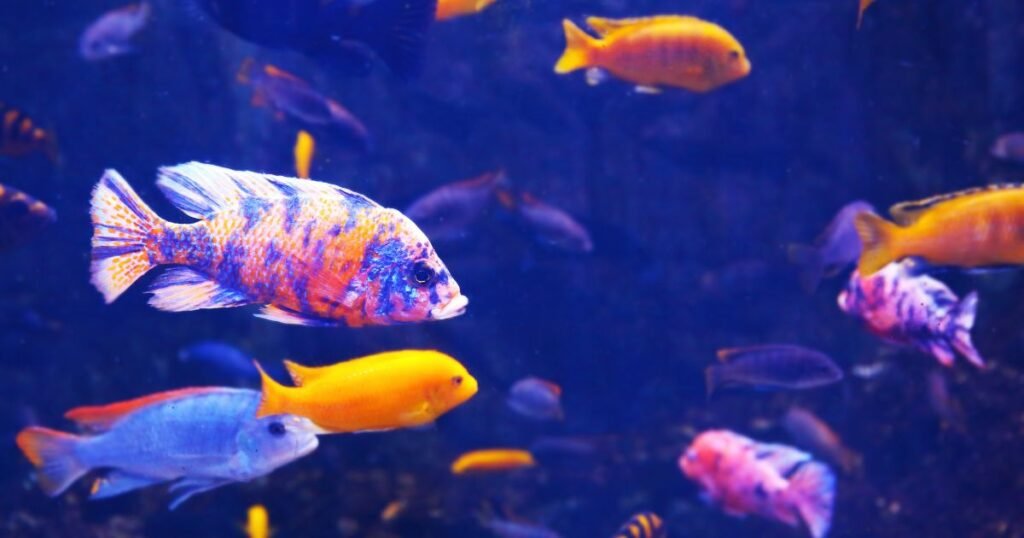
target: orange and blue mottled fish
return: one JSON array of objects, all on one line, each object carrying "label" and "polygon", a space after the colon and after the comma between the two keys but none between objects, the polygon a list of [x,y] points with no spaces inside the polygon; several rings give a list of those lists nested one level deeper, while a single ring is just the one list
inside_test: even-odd
[{"label": "orange and blue mottled fish", "polygon": [[554,67],[556,73],[563,74],[587,68],[587,82],[595,85],[605,78],[605,72],[635,84],[637,91],[645,93],[658,93],[665,87],[681,88],[696,92],[707,92],[747,76],[752,68],[741,44],[727,31],[718,25],[691,16],[659,15],[648,17],[618,20],[594,17],[587,18],[587,25],[597,33],[599,37],[592,37],[567,19],[562,22],[567,43],[565,51]]},{"label": "orange and blue mottled fish", "polygon": [[42,229],[56,221],[56,215],[55,211],[42,202],[14,188],[0,184],[0,250],[5,250],[26,243],[36,236]]},{"label": "orange and blue mottled fish", "polygon": [[242,62],[237,78],[240,83],[251,85],[253,89],[252,100],[253,106],[269,108],[280,119],[288,118],[306,127],[341,139],[355,146],[362,151],[369,151],[372,143],[369,131],[357,117],[336,101],[325,96],[314,89],[309,83],[295,75],[270,64],[259,64],[250,57]]},{"label": "orange and blue mottled fish", "polygon": [[296,176],[301,179],[308,179],[310,176],[310,170],[312,161],[315,151],[315,139],[311,134],[304,130],[300,130],[297,135],[293,151],[295,162]]},{"label": "orange and blue mottled fish", "polygon": [[612,538],[665,538],[667,535],[667,530],[662,519],[658,515],[653,512],[642,512],[634,515],[620,528]]},{"label": "orange and blue mottled fish", "polygon": [[55,137],[48,131],[36,125],[33,119],[17,108],[0,102],[0,156],[15,157],[20,157],[36,153],[43,153],[52,161],[56,161],[58,157]]},{"label": "orange and blue mottled fish", "polygon": [[449,319],[463,313],[468,301],[424,234],[409,219],[396,210],[384,208],[361,194],[327,183],[233,170],[196,162],[160,169],[157,185],[175,206],[198,221],[188,224],[169,223],[155,214],[115,170],[107,170],[93,190],[91,212],[93,223],[91,281],[110,304],[147,271],[162,265],[175,265],[152,283],[150,304],[158,309],[175,312],[262,304],[259,317],[283,323],[312,326],[350,325],[354,327]]}]

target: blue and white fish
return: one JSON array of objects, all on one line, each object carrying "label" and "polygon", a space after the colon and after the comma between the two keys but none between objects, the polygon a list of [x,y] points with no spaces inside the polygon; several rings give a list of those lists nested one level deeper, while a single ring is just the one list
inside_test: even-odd
[{"label": "blue and white fish", "polygon": [[94,481],[91,490],[91,499],[108,498],[140,488],[167,482],[174,497],[169,507],[173,509],[192,496],[234,482],[245,482],[264,475],[315,450],[318,444],[313,425],[305,419],[289,415],[279,415],[256,419],[256,411],[261,397],[258,390],[207,387],[174,390],[107,405],[79,407],[66,412],[66,416],[89,433],[78,435],[35,426],[24,429],[16,437],[17,446],[37,469],[37,480],[44,492],[51,496],[57,496],[89,471],[107,469],[106,474]]}]

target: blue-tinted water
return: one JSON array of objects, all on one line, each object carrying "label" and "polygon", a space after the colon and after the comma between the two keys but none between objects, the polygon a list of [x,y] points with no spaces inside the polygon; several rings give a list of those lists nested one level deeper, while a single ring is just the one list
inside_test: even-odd
[{"label": "blue-tinted water", "polygon": [[[78,56],[79,34],[118,1],[65,2],[14,0],[0,8],[0,100],[24,111],[57,137],[61,157],[0,158],[0,182],[26,191],[57,209],[59,220],[27,245],[3,252],[0,292],[0,431],[6,440],[0,461],[0,532],[5,536],[241,536],[248,506],[263,503],[277,536],[487,536],[481,520],[496,516],[542,524],[568,537],[608,536],[634,512],[656,510],[675,537],[799,536],[803,531],[759,518],[734,519],[700,500],[698,487],[681,474],[675,461],[697,432],[726,427],[763,441],[793,443],[777,422],[793,403],[811,409],[865,457],[862,472],[839,475],[831,537],[1024,536],[1019,500],[1024,494],[1020,353],[1020,272],[940,275],[957,293],[978,289],[982,301],[973,339],[991,367],[983,372],[961,363],[941,371],[963,416],[961,429],[946,424],[929,402],[927,375],[940,367],[930,356],[880,342],[835,307],[845,274],[806,295],[786,257],[786,245],[811,241],[844,203],[860,198],[879,206],[992,182],[1024,180],[1024,167],[992,159],[987,148],[1003,132],[1024,129],[1024,8],[1011,0],[878,0],[855,31],[856,1],[615,2],[503,0],[479,15],[432,25],[421,75],[405,81],[378,70],[368,77],[347,77],[306,56],[246,43],[171,0],[153,1],[153,19],[137,39],[137,54],[90,63]],[[491,207],[467,240],[434,245],[471,302],[466,315],[441,322],[392,327],[315,329],[256,320],[253,307],[172,314],[148,307],[143,291],[152,273],[109,307],[89,282],[89,193],[105,168],[117,168],[161,216],[187,222],[153,185],[157,167],[194,160],[291,176],[295,127],[250,104],[250,90],[234,79],[246,56],[295,72],[360,117],[374,137],[374,151],[366,156],[321,139],[311,175],[399,208],[445,183],[504,168],[511,183],[574,215],[591,232],[594,252],[579,254],[540,245],[522,223]],[[438,348],[459,359],[479,381],[480,393],[427,430],[324,437],[318,451],[262,479],[201,494],[171,513],[161,486],[89,503],[87,480],[52,500],[36,489],[31,468],[12,441],[20,428],[35,424],[71,430],[62,414],[68,409],[193,385],[258,385],[250,377],[179,359],[179,350],[206,339],[230,343],[269,364],[287,358],[318,365],[398,348]],[[665,12],[693,14],[717,22],[741,40],[754,68],[748,77],[709,93],[637,94],[620,81],[589,88],[580,73],[555,76],[551,68],[564,46],[562,18],[641,16]],[[841,384],[806,392],[731,392],[707,399],[703,371],[719,348],[768,342],[798,343],[828,352],[848,374]],[[549,452],[537,468],[509,474],[454,478],[447,467],[464,450],[494,446],[525,447],[547,437],[583,440],[587,454]],[[564,422],[540,423],[516,416],[505,405],[507,387],[527,375],[556,381],[563,389]],[[381,522],[380,512],[398,498],[408,506],[395,521]],[[882,373],[864,378],[852,372],[881,363]]]}]

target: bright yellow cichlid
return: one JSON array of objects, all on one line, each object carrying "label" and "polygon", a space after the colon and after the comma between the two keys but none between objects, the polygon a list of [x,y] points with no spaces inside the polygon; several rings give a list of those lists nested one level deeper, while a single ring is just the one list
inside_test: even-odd
[{"label": "bright yellow cichlid", "polygon": [[295,163],[296,177],[303,179],[309,179],[312,160],[315,152],[315,139],[311,134],[304,130],[300,130],[297,135],[293,151]]},{"label": "bright yellow cichlid", "polygon": [[891,262],[908,257],[920,257],[932,265],[966,267],[985,267],[1024,264],[1024,189],[1024,185],[992,185],[894,205],[889,210],[896,223],[889,222],[872,213],[859,213],[854,220],[863,247],[859,262],[860,274],[865,277],[876,272]]},{"label": "bright yellow cichlid", "polygon": [[470,451],[460,455],[452,464],[450,469],[453,474],[458,475],[472,473],[481,473],[513,470],[535,466],[536,462],[532,454],[527,450],[507,448],[493,448]]},{"label": "bright yellow cichlid", "polygon": [[247,521],[245,529],[248,538],[269,538],[270,534],[269,517],[267,510],[262,504],[255,504],[249,508],[248,513]]},{"label": "bright yellow cichlid", "polygon": [[279,384],[260,369],[262,381],[262,400],[257,413],[258,417],[280,414],[292,414],[308,418],[326,433],[348,433],[385,430],[426,425],[471,398],[478,390],[477,382],[457,360],[441,352],[430,350],[403,350],[372,355],[322,367],[306,367],[287,360],[283,361],[296,386],[289,387]]}]

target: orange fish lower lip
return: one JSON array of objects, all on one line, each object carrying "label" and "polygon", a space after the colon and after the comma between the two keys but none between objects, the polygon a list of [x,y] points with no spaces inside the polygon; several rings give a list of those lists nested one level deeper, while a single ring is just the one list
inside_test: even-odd
[{"label": "orange fish lower lip", "polygon": [[460,295],[452,299],[446,304],[431,310],[430,314],[432,319],[439,320],[449,319],[463,314],[469,302],[468,297]]}]

